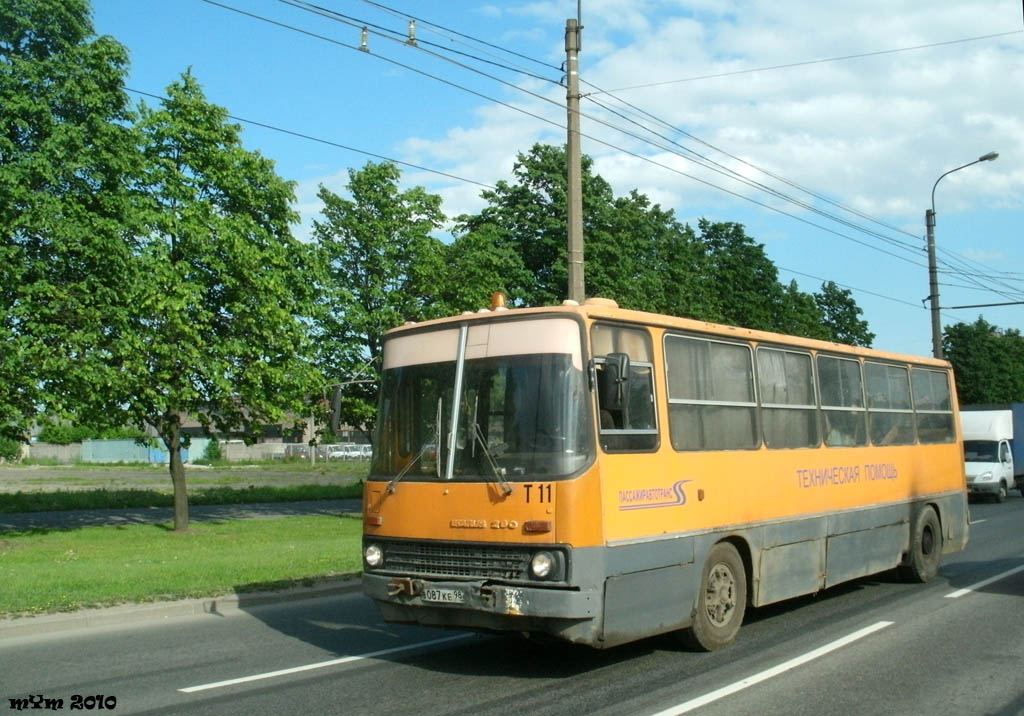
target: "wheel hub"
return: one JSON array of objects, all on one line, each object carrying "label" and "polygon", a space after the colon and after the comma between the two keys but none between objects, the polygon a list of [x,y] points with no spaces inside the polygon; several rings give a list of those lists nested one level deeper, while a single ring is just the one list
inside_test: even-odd
[{"label": "wheel hub", "polygon": [[720,563],[713,567],[708,576],[705,598],[705,607],[710,621],[717,626],[723,626],[729,622],[736,610],[735,589],[735,577],[727,565]]}]

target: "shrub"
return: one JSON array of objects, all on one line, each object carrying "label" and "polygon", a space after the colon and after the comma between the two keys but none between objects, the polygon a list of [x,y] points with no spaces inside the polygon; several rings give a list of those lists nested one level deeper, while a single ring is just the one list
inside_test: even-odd
[{"label": "shrub", "polygon": [[13,461],[19,459],[21,455],[21,443],[11,438],[0,435],[0,460]]},{"label": "shrub", "polygon": [[41,442],[56,444],[69,444],[78,442],[93,437],[94,432],[93,429],[85,426],[78,426],[62,424],[48,424],[42,428],[38,437]]},{"label": "shrub", "polygon": [[205,449],[203,457],[204,460],[211,462],[222,459],[222,453],[219,440],[213,438],[208,443]]}]

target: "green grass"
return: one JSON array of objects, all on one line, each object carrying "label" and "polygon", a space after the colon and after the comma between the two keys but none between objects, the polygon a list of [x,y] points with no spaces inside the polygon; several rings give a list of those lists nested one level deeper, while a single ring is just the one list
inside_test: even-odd
[{"label": "green grass", "polygon": [[[0,514],[29,512],[119,508],[173,507],[173,495],[170,490],[128,489],[94,489],[90,490],[60,490],[52,492],[18,492],[0,497]],[[362,482],[353,482],[340,485],[301,485],[284,487],[270,486],[251,486],[240,489],[228,487],[209,487],[189,491],[189,505],[214,505],[348,499],[359,499],[362,495]]]},{"label": "green grass", "polygon": [[325,516],[193,523],[188,533],[173,533],[170,524],[83,528],[70,530],[0,531],[0,615],[36,614],[123,603],[201,597],[310,583],[325,577],[357,574],[360,568],[361,519]]},{"label": "green grass", "polygon": [[[197,466],[243,471],[258,468],[264,472],[284,472],[291,473],[304,472],[333,475],[340,474],[362,477],[369,473],[370,462],[366,460],[335,459],[331,460],[318,459],[315,464],[311,464],[309,459],[289,458],[287,459],[253,460],[242,462],[222,460],[198,460],[186,466],[187,470],[199,473],[202,468]],[[168,474],[168,466],[164,464],[144,462],[128,463],[99,463],[85,462],[63,463],[51,458],[32,458],[19,462],[4,465],[8,468],[51,467],[98,471],[137,471],[141,469],[150,470],[156,473]]]}]

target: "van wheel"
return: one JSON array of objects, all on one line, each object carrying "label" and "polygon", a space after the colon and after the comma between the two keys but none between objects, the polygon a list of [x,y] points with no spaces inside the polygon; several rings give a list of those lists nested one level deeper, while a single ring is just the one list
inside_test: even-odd
[{"label": "van wheel", "polygon": [[905,561],[898,569],[901,577],[907,581],[924,583],[929,581],[937,574],[942,551],[942,536],[940,524],[934,509],[930,506],[926,506],[919,513],[912,529],[910,549]]},{"label": "van wheel", "polygon": [[720,542],[712,548],[705,564],[692,625],[679,635],[685,645],[696,650],[712,651],[725,647],[735,639],[743,620],[747,594],[746,577],[743,563],[736,549],[727,542]]},{"label": "van wheel", "polygon": [[1005,483],[1000,483],[999,488],[993,499],[997,503],[1003,503],[1007,496],[1008,492]]}]

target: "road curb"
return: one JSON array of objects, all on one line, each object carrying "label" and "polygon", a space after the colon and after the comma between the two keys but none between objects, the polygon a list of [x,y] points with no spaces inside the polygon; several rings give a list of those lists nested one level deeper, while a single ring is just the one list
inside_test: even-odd
[{"label": "road curb", "polygon": [[74,612],[7,619],[0,618],[0,640],[35,637],[75,630],[126,625],[183,617],[209,615],[225,616],[262,606],[341,595],[359,590],[362,584],[358,578],[340,578],[320,581],[312,585],[273,591],[232,593],[211,597],[80,610]]}]

